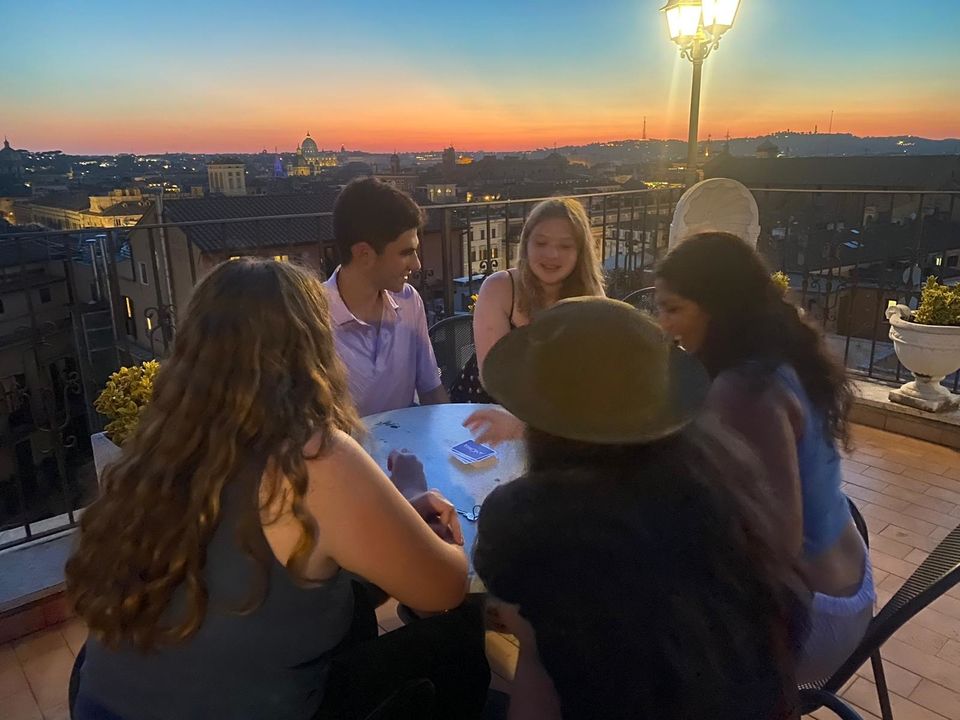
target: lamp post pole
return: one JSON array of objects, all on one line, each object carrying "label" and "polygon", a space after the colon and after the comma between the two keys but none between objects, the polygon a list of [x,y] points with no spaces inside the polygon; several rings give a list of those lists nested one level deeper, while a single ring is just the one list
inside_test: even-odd
[{"label": "lamp post pole", "polygon": [[688,131],[688,149],[686,175],[687,185],[691,186],[697,182],[698,175],[697,170],[699,114],[703,58],[699,40],[691,50],[690,56],[693,68],[689,124]]},{"label": "lamp post pole", "polygon": [[703,62],[711,52],[719,46],[721,36],[732,27],[740,4],[740,0],[667,0],[667,4],[660,10],[665,14],[671,39],[679,48],[682,56],[690,61],[693,67],[687,155],[686,180],[688,187],[697,181],[698,134],[700,102]]}]

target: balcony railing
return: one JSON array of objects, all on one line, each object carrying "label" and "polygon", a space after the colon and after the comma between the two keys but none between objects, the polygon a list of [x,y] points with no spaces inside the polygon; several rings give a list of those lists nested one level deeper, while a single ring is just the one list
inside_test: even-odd
[{"label": "balcony railing", "polygon": [[[0,413],[0,499],[0,548],[71,526],[94,490],[88,436],[103,425],[91,405],[108,375],[119,366],[167,354],[175,337],[177,310],[185,306],[192,287],[211,264],[238,255],[281,256],[311,264],[324,275],[333,271],[338,257],[330,233],[330,212],[137,225],[133,228],[15,232],[0,234],[0,301],[24,308],[16,326],[0,338],[0,364],[9,376],[0,379],[6,398]],[[891,301],[915,306],[923,279],[933,274],[948,282],[960,282],[960,192],[757,190],[753,191],[760,209],[762,230],[758,246],[771,266],[790,275],[792,299],[824,327],[830,345],[854,375],[902,382],[909,375],[896,360],[883,311]],[[517,263],[521,227],[539,198],[425,206],[426,222],[421,237],[421,271],[410,280],[422,294],[430,322],[466,311],[484,276]],[[603,262],[609,296],[620,297],[652,283],[655,266],[666,251],[669,227],[681,189],[662,189],[576,195],[586,208]],[[65,283],[67,303],[54,307],[37,301],[41,277]],[[312,247],[279,245],[277,238],[306,236]],[[206,241],[203,252],[190,238],[201,227]],[[960,379],[956,373],[944,382],[956,393]]]}]

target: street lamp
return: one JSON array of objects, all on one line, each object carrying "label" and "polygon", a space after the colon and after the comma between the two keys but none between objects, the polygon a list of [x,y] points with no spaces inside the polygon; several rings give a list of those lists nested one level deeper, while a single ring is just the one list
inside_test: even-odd
[{"label": "street lamp", "polygon": [[719,46],[720,37],[733,26],[741,0],[669,0],[661,10],[666,16],[670,37],[680,49],[681,55],[693,63],[693,72],[688,142],[687,175],[688,185],[692,185],[696,180],[696,169],[701,78],[703,62],[710,53]]}]

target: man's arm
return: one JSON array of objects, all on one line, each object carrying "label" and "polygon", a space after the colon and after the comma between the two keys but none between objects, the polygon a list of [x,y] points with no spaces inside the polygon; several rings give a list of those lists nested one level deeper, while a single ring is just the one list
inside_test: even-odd
[{"label": "man's arm", "polygon": [[419,401],[421,405],[428,405],[449,403],[449,395],[441,383],[434,390],[421,394],[418,393]]}]

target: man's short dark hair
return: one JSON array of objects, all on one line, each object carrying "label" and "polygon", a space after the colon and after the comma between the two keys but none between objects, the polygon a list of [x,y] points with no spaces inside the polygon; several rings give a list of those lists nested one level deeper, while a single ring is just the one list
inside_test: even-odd
[{"label": "man's short dark hair", "polygon": [[350,182],[339,195],[335,203],[333,213],[333,229],[341,264],[346,265],[352,260],[352,247],[361,241],[370,244],[378,255],[382,253],[387,244],[397,239],[400,234],[419,227],[423,224],[423,213],[417,204],[405,193],[375,178],[362,178]]}]

